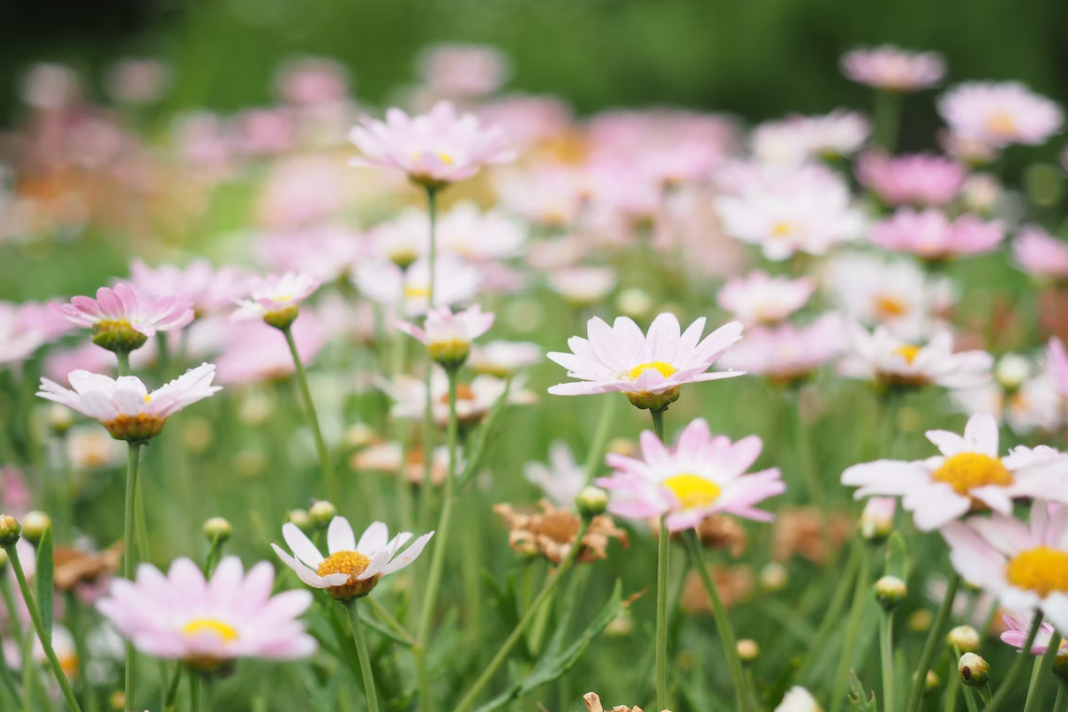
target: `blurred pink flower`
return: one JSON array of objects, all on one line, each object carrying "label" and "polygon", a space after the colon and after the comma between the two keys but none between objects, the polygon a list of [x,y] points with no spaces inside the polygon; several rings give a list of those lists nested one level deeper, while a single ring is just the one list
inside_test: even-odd
[{"label": "blurred pink flower", "polygon": [[981,138],[963,136],[950,130],[939,131],[938,137],[939,143],[948,155],[970,166],[979,166],[994,161],[1000,154],[999,147]]},{"label": "blurred pink flower", "polygon": [[754,434],[733,443],[725,436],[712,436],[705,420],[696,418],[683,430],[674,449],[669,449],[651,430],[641,433],[642,460],[614,453],[607,455],[606,462],[614,471],[610,477],[597,478],[596,484],[614,493],[609,505],[609,511],[619,516],[644,519],[666,515],[666,527],[673,532],[692,529],[714,514],[723,513],[759,521],[771,521],[774,515],[754,508],[763,500],[783,493],[786,488],[776,467],[751,474],[746,472],[760,456],[762,440]]},{"label": "blurred pink flower", "polygon": [[1056,390],[1062,397],[1068,399],[1068,354],[1062,341],[1057,337],[1051,337],[1048,343],[1048,369],[1053,379]]},{"label": "blurred pink flower", "polygon": [[56,111],[72,107],[79,97],[80,91],[78,76],[68,67],[60,64],[41,63],[32,65],[21,80],[20,95],[23,101],[31,108],[42,111]]},{"label": "blurred pink flower", "polygon": [[311,606],[312,596],[306,591],[286,591],[273,596],[274,570],[268,562],[261,562],[245,573],[238,557],[226,557],[219,564],[210,581],[206,581],[199,567],[187,558],[176,559],[165,576],[149,563],[139,567],[136,581],[113,579],[108,597],[97,602],[97,609],[141,652],[160,658],[183,660],[195,670],[208,672],[238,658],[260,658],[278,660],[300,659],[314,654],[318,646],[298,617]]},{"label": "blurred pink flower", "polygon": [[[74,296],[69,304],[50,303],[52,307],[65,316],[75,325],[92,329],[94,342],[112,350],[112,342],[121,342],[116,348],[127,350],[139,348],[147,338],[158,333],[181,329],[191,322],[195,315],[191,299],[184,295],[171,295],[142,304],[131,285],[125,282],[118,282],[114,288],[103,287],[97,290],[97,299],[83,296]],[[145,338],[140,338],[128,333],[130,329]]]},{"label": "blurred pink flower", "polygon": [[936,331],[924,345],[918,345],[898,338],[883,326],[877,326],[872,333],[858,325],[849,325],[847,329],[849,348],[847,357],[840,365],[841,375],[873,381],[882,386],[914,388],[936,385],[951,389],[977,387],[989,383],[994,360],[990,354],[983,350],[954,351],[953,337],[947,330]]},{"label": "blurred pink flower", "polygon": [[8,302],[0,302],[0,366],[7,364],[18,364],[30,357],[34,352],[48,341],[44,329],[36,326],[31,323],[25,323],[20,317],[20,305]]},{"label": "blurred pink flower", "polygon": [[273,321],[278,319],[290,321],[285,326],[289,326],[296,314],[302,302],[319,288],[320,284],[319,280],[305,273],[287,272],[281,275],[268,275],[262,278],[253,278],[247,283],[247,297],[237,300],[238,308],[231,317],[236,320],[261,319],[274,326]]},{"label": "blurred pink flower", "polygon": [[951,221],[943,211],[933,208],[917,212],[910,208],[901,208],[891,217],[872,225],[870,237],[872,243],[888,250],[911,253],[926,259],[938,260],[983,253],[994,249],[1005,239],[1005,227],[1000,221],[984,221],[973,214],[963,214]]},{"label": "blurred pink flower", "polygon": [[76,347],[50,351],[44,361],[43,369],[44,375],[53,380],[59,382],[65,381],[69,373],[80,370],[96,373],[106,372],[113,373],[117,368],[117,359],[113,353],[90,342],[85,342]]},{"label": "blurred pink flower", "polygon": [[264,225],[273,230],[289,230],[336,218],[346,208],[347,202],[345,190],[346,171],[344,163],[331,156],[302,154],[276,162],[271,168],[258,201],[257,214]]},{"label": "blurred pink flower", "polygon": [[882,201],[890,205],[942,206],[954,199],[961,191],[966,173],[964,168],[954,160],[931,154],[916,154],[894,157],[878,152],[870,152],[862,155],[857,162],[856,172],[858,179],[863,185],[877,194]]},{"label": "blurred pink flower", "polygon": [[938,109],[953,133],[963,139],[979,141],[999,148],[1012,144],[1040,145],[1063,127],[1064,115],[1061,107],[1051,100],[1032,92],[1020,82],[969,82],[955,86],[939,98]]},{"label": "blurred pink flower", "polygon": [[446,98],[463,99],[475,98],[491,94],[503,85],[509,73],[507,61],[500,51],[492,47],[480,45],[445,44],[429,48],[419,59],[419,71],[421,79],[433,93]]},{"label": "blurred pink flower", "polygon": [[822,366],[837,359],[847,347],[844,325],[840,316],[835,313],[826,313],[812,323],[804,326],[797,326],[787,323],[770,327],[757,326],[747,331],[744,339],[724,354],[717,363],[719,367],[725,369],[735,369],[752,374],[761,375],[777,383],[791,384],[808,377]]},{"label": "blurred pink flower", "polygon": [[269,269],[277,272],[292,271],[304,273],[324,283],[332,282],[346,275],[366,254],[368,249],[361,234],[349,228],[331,224],[320,224],[261,234],[255,239],[254,250],[257,261]]},{"label": "blurred pink flower", "polygon": [[1012,246],[1015,260],[1027,272],[1037,277],[1068,281],[1068,244],[1036,226],[1025,226],[1019,232]]},{"label": "blurred pink flower", "polygon": [[757,270],[745,276],[731,279],[720,289],[717,299],[720,307],[729,312],[744,324],[780,322],[805,305],[815,290],[815,284],[810,278],[791,279],[783,277],[770,277],[765,271]]},{"label": "blurred pink flower", "polygon": [[856,49],[845,54],[841,61],[842,70],[846,77],[853,81],[886,91],[903,92],[914,91],[931,87],[939,83],[945,74],[945,65],[941,56],[932,52],[910,52],[887,45],[882,47]]},{"label": "blurred pink flower", "polygon": [[435,353],[444,350],[453,350],[462,351],[465,359],[470,346],[470,342],[487,332],[494,322],[494,313],[482,312],[480,305],[476,303],[464,311],[455,313],[448,307],[433,308],[428,311],[423,327],[407,322],[401,321],[395,322],[395,327],[426,345],[437,361]]},{"label": "blurred pink flower", "polygon": [[[420,258],[404,271],[393,263],[382,260],[361,262],[354,270],[353,280],[359,290],[375,302],[393,308],[398,315],[412,317],[426,313],[428,306],[430,270],[428,262]],[[482,277],[478,268],[452,255],[442,255],[435,262],[435,286],[433,307],[452,306],[469,302],[475,298],[482,282]]]},{"label": "blurred pink flower", "polygon": [[862,147],[871,133],[871,123],[859,113],[844,110],[837,110],[826,115],[810,116],[791,115],[782,120],[763,123],[755,128],[751,135],[750,140],[753,156],[763,163],[795,165],[817,158],[830,158],[851,155]]},{"label": "blurred pink flower", "polygon": [[293,116],[283,109],[275,108],[246,109],[235,117],[235,147],[243,153],[255,156],[280,154],[293,148],[297,139],[297,128]]},{"label": "blurred pink flower", "polygon": [[519,215],[536,224],[554,227],[572,225],[578,218],[589,191],[585,174],[580,170],[570,166],[542,163],[528,168],[495,174],[495,186],[502,204]]},{"label": "blurred pink flower", "polygon": [[618,276],[612,267],[581,267],[553,269],[548,275],[547,286],[573,304],[581,306],[590,305],[600,302],[613,290],[618,282]]},{"label": "blurred pink flower", "polygon": [[[231,327],[226,334],[222,352],[215,361],[219,382],[227,386],[235,386],[287,378],[294,373],[294,362],[283,334],[261,322],[251,321],[231,322]],[[311,366],[326,343],[326,336],[315,312],[306,309],[290,328],[298,352],[305,367]]]},{"label": "blurred pink flower", "polygon": [[475,111],[482,124],[499,126],[506,135],[510,144],[520,149],[524,149],[546,140],[563,135],[570,128],[572,120],[572,112],[570,107],[560,99],[550,96],[519,94],[512,94],[481,104]]},{"label": "blurred pink flower", "polygon": [[278,94],[284,101],[292,105],[310,107],[342,101],[348,96],[349,82],[348,72],[343,65],[332,59],[317,57],[294,57],[284,61],[275,76],[275,87]]},{"label": "blurred pink flower", "polygon": [[410,117],[398,108],[389,109],[384,122],[365,117],[351,132],[350,139],[364,155],[353,160],[353,165],[397,169],[407,174],[410,180],[428,187],[440,187],[472,177],[485,165],[507,163],[514,159],[515,153],[507,147],[505,135],[499,127],[483,127],[474,115],[458,116],[455,108],[450,102],[440,102],[428,114]]},{"label": "blurred pink flower", "polygon": [[19,519],[27,513],[32,507],[32,497],[22,471],[15,466],[0,467],[0,501],[3,507],[3,512]]},{"label": "blurred pink flower", "polygon": [[576,507],[576,498],[587,482],[585,465],[577,462],[570,446],[563,440],[554,440],[550,445],[548,466],[536,461],[527,462],[523,468],[524,478],[539,488],[555,504],[561,508],[574,511]]},{"label": "blurred pink flower", "polygon": [[131,263],[131,284],[139,297],[148,301],[161,299],[170,296],[190,299],[197,317],[229,309],[237,297],[244,295],[247,282],[252,276],[237,267],[223,266],[216,269],[207,259],[196,259],[183,268],[169,263],[153,268],[139,258],[135,258]]},{"label": "blurred pink flower", "polygon": [[170,68],[160,60],[145,58],[126,58],[118,61],[110,67],[105,80],[105,86],[110,96],[120,103],[135,106],[153,104],[164,95],[169,87],[171,76]]},{"label": "blurred pink flower", "polygon": [[[1014,647],[1021,652],[1029,636],[1031,625],[1032,613],[1025,616],[1013,613],[1006,613],[1002,615],[1002,620],[1007,630],[1001,633],[1000,638],[1003,642]],[[1042,655],[1046,653],[1051,642],[1055,630],[1052,623],[1044,621],[1040,624],[1039,630],[1035,637],[1030,651],[1031,655]],[[1068,640],[1061,639],[1058,655],[1062,653],[1068,645]]]}]

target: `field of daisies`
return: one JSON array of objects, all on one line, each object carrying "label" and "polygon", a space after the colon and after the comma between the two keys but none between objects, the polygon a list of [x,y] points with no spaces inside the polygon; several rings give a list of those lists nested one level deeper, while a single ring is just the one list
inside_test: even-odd
[{"label": "field of daisies", "polygon": [[[1063,108],[1017,81],[951,81],[939,54],[863,46],[840,58],[841,80],[870,87],[870,113],[838,109],[751,125],[732,114],[642,107],[578,116],[557,97],[509,92],[504,57],[489,46],[437,45],[422,55],[418,82],[394,107],[355,100],[347,68],[326,57],[293,57],[276,69],[273,105],[226,114],[187,111],[161,126],[148,118],[171,84],[171,67],[152,59],[124,59],[99,78],[43,63],[25,73],[17,121],[0,133],[0,408],[0,712],[642,712],[1068,712],[1068,548],[1068,239]],[[914,112],[938,113],[943,127],[918,154],[898,151],[899,130]]]}]

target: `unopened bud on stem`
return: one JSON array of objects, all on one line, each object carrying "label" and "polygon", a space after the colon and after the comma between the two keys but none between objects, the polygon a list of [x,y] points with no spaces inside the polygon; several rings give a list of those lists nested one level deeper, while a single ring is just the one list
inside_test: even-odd
[{"label": "unopened bud on stem", "polygon": [[336,515],[336,509],[332,503],[324,500],[320,500],[313,503],[308,512],[312,526],[316,528],[323,529],[327,528],[332,520]]},{"label": "unopened bud on stem", "polygon": [[951,648],[955,648],[962,653],[974,653],[978,651],[981,641],[979,634],[972,626],[966,625],[962,625],[951,629],[947,635],[946,640],[947,645]]},{"label": "unopened bud on stem", "polygon": [[579,493],[576,499],[577,508],[580,514],[583,518],[588,520],[605,512],[607,508],[608,498],[607,492],[599,487],[589,486],[582,489]]},{"label": "unopened bud on stem", "polygon": [[966,685],[974,687],[981,687],[989,682],[990,672],[989,664],[981,657],[974,653],[969,652],[962,655],[959,660],[958,665],[958,671],[962,682]]},{"label": "unopened bud on stem", "polygon": [[228,520],[222,517],[212,517],[204,522],[203,528],[203,532],[209,543],[218,540],[219,543],[223,543],[230,538],[232,531],[232,527]]},{"label": "unopened bud on stem", "polygon": [[753,639],[739,639],[736,645],[737,652],[740,659],[743,664],[753,662],[759,656],[759,646]]},{"label": "unopened bud on stem", "polygon": [[43,512],[34,510],[27,513],[24,517],[22,523],[22,535],[27,539],[36,545],[44,535],[46,530],[53,525],[49,516]]},{"label": "unopened bud on stem", "polygon": [[875,597],[878,602],[886,611],[890,611],[903,601],[907,594],[907,587],[904,581],[899,578],[892,576],[884,576],[878,580],[874,586],[874,591]]},{"label": "unopened bud on stem", "polygon": [[15,518],[9,515],[4,515],[0,514],[0,546],[7,547],[15,544],[20,537],[21,531],[21,526]]}]

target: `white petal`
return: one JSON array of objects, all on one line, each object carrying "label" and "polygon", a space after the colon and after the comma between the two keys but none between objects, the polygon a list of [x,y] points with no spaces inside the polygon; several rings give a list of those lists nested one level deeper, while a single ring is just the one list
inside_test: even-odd
[{"label": "white petal", "polygon": [[323,556],[311,541],[295,524],[289,522],[283,525],[282,531],[285,540],[296,557],[311,567],[318,567],[324,560]]},{"label": "white petal", "polygon": [[432,537],[435,532],[429,532],[419,538],[399,556],[384,567],[381,573],[384,575],[392,573],[405,567],[413,561],[420,555],[427,543]]},{"label": "white petal", "polygon": [[384,523],[375,521],[365,531],[356,545],[356,551],[366,556],[371,557],[377,552],[385,547],[388,541],[388,529]]},{"label": "white petal", "polygon": [[356,544],[353,530],[346,517],[336,516],[330,521],[327,534],[328,551],[332,554],[342,551],[356,551]]},{"label": "white petal", "polygon": [[291,556],[275,544],[272,543],[272,548],[281,560],[290,568],[295,572],[300,580],[307,585],[317,588],[326,588],[335,584],[331,584]]}]

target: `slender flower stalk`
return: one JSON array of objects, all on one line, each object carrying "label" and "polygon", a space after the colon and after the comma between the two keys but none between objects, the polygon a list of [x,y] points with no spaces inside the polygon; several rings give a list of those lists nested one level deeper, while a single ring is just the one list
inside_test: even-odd
[{"label": "slender flower stalk", "polygon": [[[138,483],[139,455],[143,443],[131,440],[128,444],[127,463],[127,473],[124,518],[124,526],[123,577],[129,581],[134,581],[137,561],[134,551],[134,541]],[[135,652],[132,640],[128,637],[125,641],[125,670],[124,674],[125,712],[133,712],[135,684]]]},{"label": "slender flower stalk", "polygon": [[868,550],[863,550],[860,555],[860,562],[851,610],[847,625],[841,657],[834,681],[832,700],[832,712],[839,712],[842,703],[846,698],[846,688],[854,650],[863,620],[864,610],[871,596],[871,588],[870,575],[872,552]]},{"label": "slender flower stalk", "polygon": [[[59,661],[52,644],[51,638],[43,623],[40,612],[29,586],[18,555],[16,544],[12,541],[3,546],[7,553],[24,601],[40,643],[58,681],[64,698],[70,709],[74,712],[82,712],[65,673]],[[27,659],[24,665],[31,667]]]},{"label": "slender flower stalk", "polygon": [[[429,497],[427,493],[431,492],[432,474],[432,454],[434,447],[433,390],[432,386],[433,360],[428,351],[428,357],[426,381],[426,400],[424,414],[424,436],[423,449],[425,454],[423,478],[424,512],[429,514]],[[429,234],[427,292],[427,312],[434,306],[436,267],[437,188],[428,185],[426,189],[428,208]]]},{"label": "slender flower stalk", "polygon": [[337,484],[332,461],[322,434],[317,414],[308,383],[306,373],[295,342],[290,326],[286,326],[283,331],[293,359],[298,382],[310,426],[312,430],[328,494],[333,501],[340,501],[340,492]]},{"label": "slender flower stalk", "polygon": [[697,530],[686,532],[685,539],[693,570],[697,571],[711,603],[713,616],[729,667],[738,704],[739,712],[749,712],[751,696],[746,685],[744,671],[738,653],[735,637],[724,606],[714,581],[705,562]]},{"label": "slender flower stalk", "polygon": [[[526,611],[516,627],[497,652],[494,657],[454,710],[454,712],[468,712],[478,695],[497,671],[511,650],[520,639],[540,608],[551,596],[558,585],[572,567],[582,546],[576,544],[571,549],[555,574],[548,578],[539,594]],[[575,542],[581,542],[589,529],[590,521],[584,520],[575,538]]]},{"label": "slender flower stalk", "polygon": [[881,668],[883,688],[883,712],[896,712],[894,700],[893,632],[893,610],[882,610],[880,625],[880,646]]},{"label": "slender flower stalk", "polygon": [[128,351],[116,351],[116,355],[118,363],[117,369],[117,373],[120,377],[129,375],[130,369],[129,357],[131,353]]},{"label": "slender flower stalk", "polygon": [[[1022,649],[1022,653],[1018,655],[999,686],[997,692],[992,698],[988,697],[984,698],[985,705],[984,712],[994,712],[1011,692],[1014,682],[1019,675],[1028,657],[1027,652],[1030,651],[1042,623],[1043,612],[1039,609],[1034,615],[1031,622],[1030,629],[1026,643]],[[1051,639],[1050,649],[1057,650]],[[982,696],[983,688],[979,691]],[[989,687],[984,688],[989,692]]]},{"label": "slender flower stalk", "polygon": [[1062,681],[1058,681],[1058,690],[1053,709],[1053,712],[1064,712],[1068,711],[1068,684]]},{"label": "slender flower stalk", "polygon": [[1058,653],[1061,647],[1061,636],[1058,631],[1054,630],[1045,653],[1037,659],[1033,675],[1029,686],[1025,704],[1024,712],[1037,712],[1044,695],[1044,683],[1046,678],[1042,673],[1051,673]]},{"label": "slender flower stalk", "polygon": [[[667,646],[667,588],[668,584],[670,551],[667,524],[667,513],[659,518],[657,586],[656,649],[656,668],[657,708],[666,710],[669,706],[668,699]],[[650,409],[654,430],[660,441],[664,443],[664,429],[663,416],[665,408]]]},{"label": "slender flower stalk", "polygon": [[347,606],[362,675],[369,712],[375,712],[379,710],[373,672],[371,667],[370,658],[362,622],[359,618],[356,599]]},{"label": "slender flower stalk", "polygon": [[191,671],[189,675],[190,701],[190,712],[200,712],[201,692],[201,676]]},{"label": "slender flower stalk", "polygon": [[[951,674],[947,682],[947,688],[945,700],[944,712],[955,712],[959,695],[961,690],[960,676]],[[964,691],[964,696],[969,712],[976,712],[976,704],[970,690],[966,688]],[[953,660],[959,660],[962,655],[958,647],[954,646],[950,649],[953,655]],[[969,619],[966,615],[965,620]]]},{"label": "slender flower stalk", "polygon": [[[908,698],[905,708],[905,712],[918,712],[922,703],[924,685],[937,649],[944,637],[946,625],[950,622],[950,616],[952,609],[952,605],[961,582],[961,577],[954,572],[951,576],[947,586],[946,593],[929,633],[928,638],[922,651],[920,661],[912,681]],[[1028,650],[1031,642],[1023,649]]]}]

